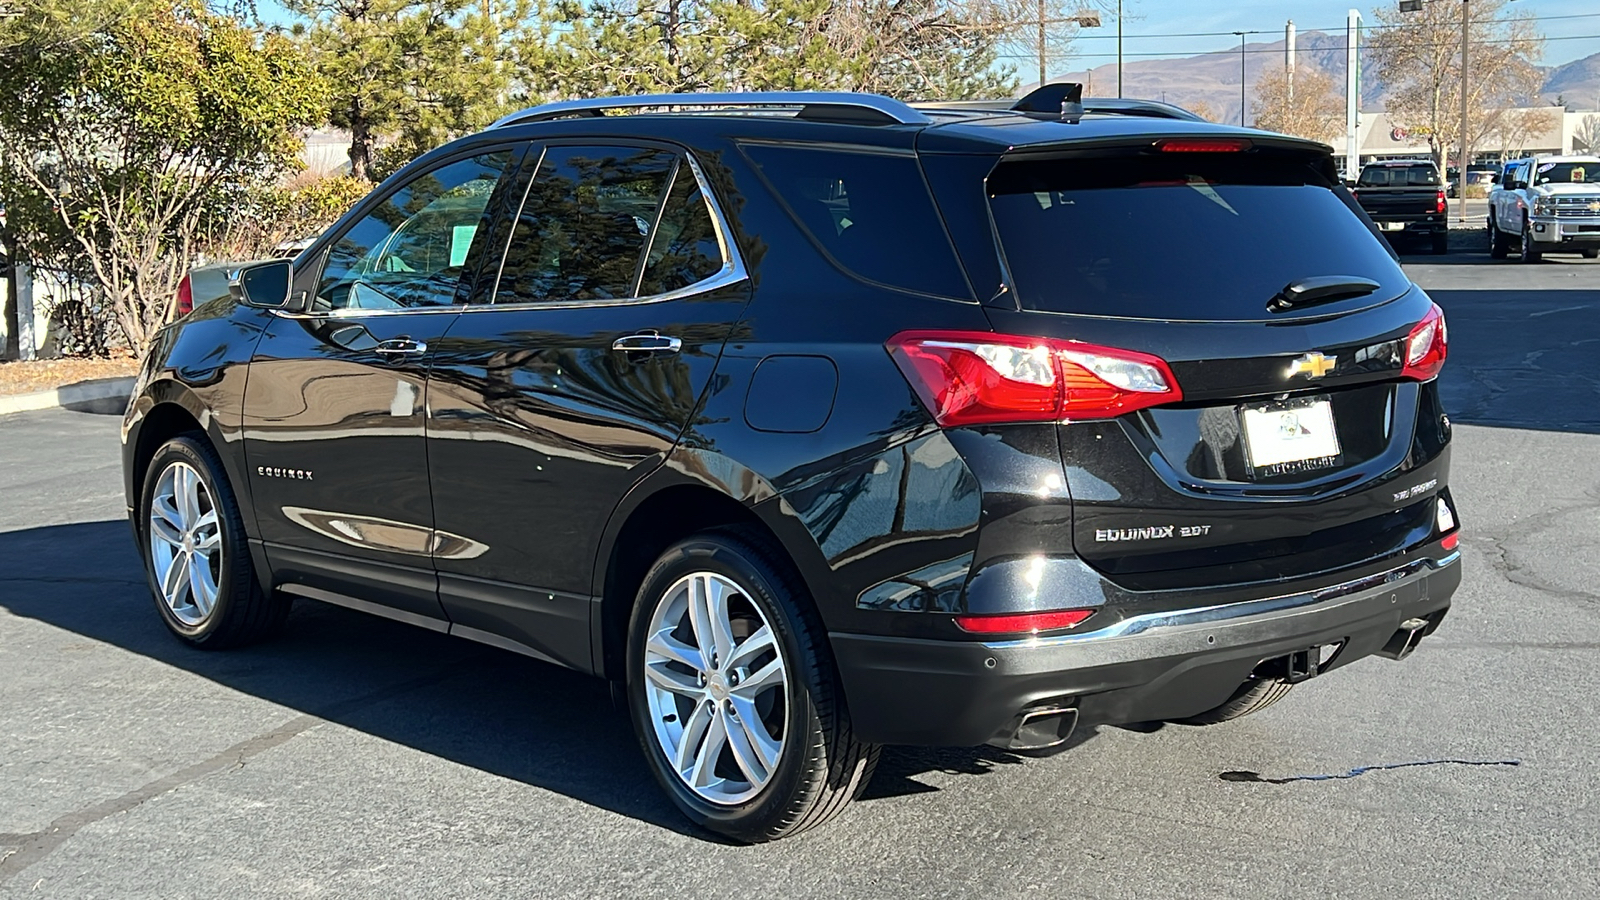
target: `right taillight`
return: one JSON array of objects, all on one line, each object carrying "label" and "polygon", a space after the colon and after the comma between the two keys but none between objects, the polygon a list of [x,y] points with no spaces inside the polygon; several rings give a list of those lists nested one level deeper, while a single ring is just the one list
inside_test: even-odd
[{"label": "right taillight", "polygon": [[175,318],[181,317],[193,311],[193,304],[192,286],[190,276],[185,275],[180,282],[177,290]]},{"label": "right taillight", "polygon": [[1079,342],[975,332],[919,331],[901,333],[888,341],[887,349],[937,422],[947,427],[987,424],[1110,418],[1142,408],[1181,400],[1181,391],[1167,363],[1154,355]]},{"label": "right taillight", "polygon": [[1426,380],[1436,377],[1444,364],[1447,354],[1447,334],[1445,318],[1441,309],[1437,304],[1433,304],[1428,314],[1409,333],[1404,346],[1405,357],[1402,373],[1404,377]]}]

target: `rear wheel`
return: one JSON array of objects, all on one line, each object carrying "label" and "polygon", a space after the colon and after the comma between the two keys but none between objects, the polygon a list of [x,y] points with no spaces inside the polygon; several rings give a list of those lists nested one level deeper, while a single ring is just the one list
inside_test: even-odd
[{"label": "rear wheel", "polygon": [[756,534],[730,528],[696,536],[669,548],[646,575],[637,598],[630,629],[627,676],[630,712],[652,773],[683,813],[703,827],[743,842],[769,841],[801,832],[837,816],[869,780],[879,749],[854,740],[824,632],[796,575]]},{"label": "rear wheel", "polygon": [[1593,259],[1600,258],[1600,249],[1585,249],[1581,251],[1583,257],[1587,259]]},{"label": "rear wheel", "polygon": [[1489,215],[1487,221],[1487,226],[1489,245],[1489,255],[1494,259],[1505,259],[1509,253],[1505,236],[1498,228],[1493,215]]},{"label": "rear wheel", "polygon": [[1432,252],[1436,255],[1440,255],[1448,253],[1449,245],[1449,237],[1448,232],[1438,232],[1432,238]]},{"label": "rear wheel", "polygon": [[1536,263],[1542,260],[1542,252],[1538,250],[1533,238],[1533,232],[1530,224],[1525,217],[1522,224],[1522,232],[1520,240],[1520,249],[1519,260],[1524,263]]},{"label": "rear wheel", "polygon": [[256,641],[274,632],[285,620],[291,601],[262,592],[253,568],[240,512],[215,451],[200,436],[181,435],[160,446],[146,471],[139,522],[148,579],[158,610],[171,633],[191,646],[218,650]]},{"label": "rear wheel", "polygon": [[1202,726],[1218,724],[1240,718],[1259,711],[1277,702],[1289,693],[1293,685],[1274,679],[1252,679],[1240,687],[1229,700],[1215,708],[1191,717],[1175,720],[1182,724]]}]

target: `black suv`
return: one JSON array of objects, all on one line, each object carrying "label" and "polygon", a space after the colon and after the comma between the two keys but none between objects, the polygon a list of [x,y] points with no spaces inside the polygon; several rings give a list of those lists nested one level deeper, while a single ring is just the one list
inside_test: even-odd
[{"label": "black suv", "polygon": [[194,311],[158,337],[123,426],[128,507],[162,619],[195,647],[235,646],[272,632],[297,597],[337,604],[486,643],[621,682],[648,765],[679,807],[703,826],[748,842],[789,835],[831,818],[865,785],[882,744],[1057,746],[1078,726],[1160,720],[1213,724],[1263,708],[1300,681],[1371,655],[1401,659],[1440,624],[1459,581],[1456,516],[1447,484],[1450,428],[1434,381],[1447,352],[1442,312],[1405,274],[1343,186],[1325,145],[1212,124],[1161,104],[1088,101],[1055,84],[1011,107],[912,105],[861,94],[678,95],[559,103],[530,110],[425,155],[392,177],[295,259],[240,266],[224,296],[194,295]]}]

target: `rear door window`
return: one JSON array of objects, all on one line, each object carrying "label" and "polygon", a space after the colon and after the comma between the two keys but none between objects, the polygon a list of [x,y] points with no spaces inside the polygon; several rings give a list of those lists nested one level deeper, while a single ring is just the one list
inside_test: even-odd
[{"label": "rear door window", "polygon": [[782,147],[750,144],[743,147],[795,219],[836,264],[865,281],[928,294],[970,299],[970,291],[954,256],[954,252],[914,155],[885,151]]},{"label": "rear door window", "polygon": [[1380,291],[1359,301],[1364,305],[1398,296],[1409,289],[1409,280],[1381,242],[1305,156],[1248,153],[1173,153],[1156,155],[1003,161],[989,180],[990,203],[1012,282],[1023,308],[1048,312],[1171,320],[1265,319],[1267,303],[1287,284],[1312,276],[1354,275],[1379,281]]},{"label": "rear door window", "polygon": [[644,254],[677,161],[675,153],[657,149],[614,146],[553,146],[546,151],[523,199],[505,256],[495,302],[506,303],[612,300],[634,297]]}]

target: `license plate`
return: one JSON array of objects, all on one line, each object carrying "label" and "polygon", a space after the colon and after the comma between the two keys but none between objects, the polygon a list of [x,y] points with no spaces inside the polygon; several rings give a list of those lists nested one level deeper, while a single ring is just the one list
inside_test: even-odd
[{"label": "license plate", "polygon": [[1398,222],[1379,222],[1378,224],[1381,231],[1399,231],[1403,230],[1405,226],[1404,223]]},{"label": "license plate", "polygon": [[1289,401],[1245,407],[1241,412],[1247,458],[1258,477],[1311,471],[1337,466],[1341,453],[1330,402],[1326,397],[1307,400]]}]

